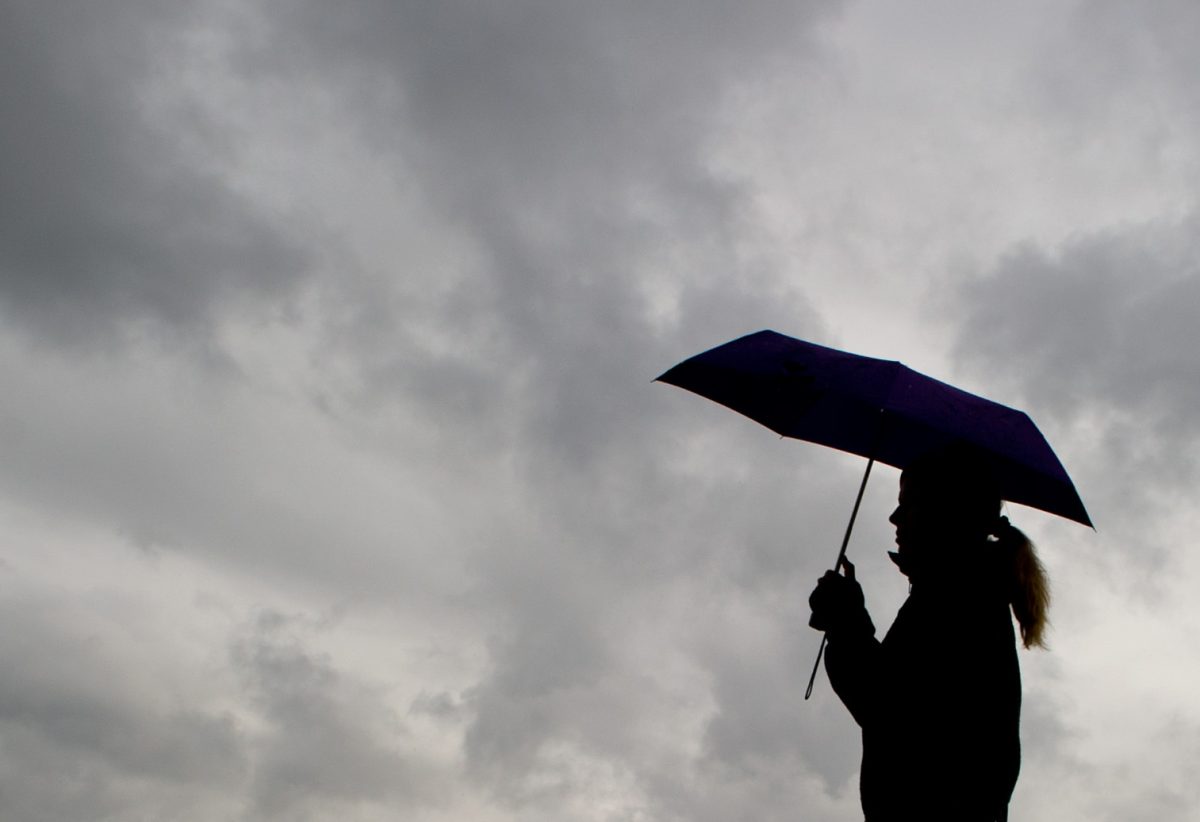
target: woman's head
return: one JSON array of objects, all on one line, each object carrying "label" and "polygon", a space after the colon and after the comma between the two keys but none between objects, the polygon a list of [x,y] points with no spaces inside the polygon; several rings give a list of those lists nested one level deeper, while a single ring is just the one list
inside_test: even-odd
[{"label": "woman's head", "polygon": [[896,539],[900,556],[905,559],[945,558],[943,554],[983,541],[995,531],[1000,512],[1001,500],[994,481],[983,460],[964,446],[954,446],[928,454],[902,472],[898,505],[889,520],[896,526]]},{"label": "woman's head", "polygon": [[990,551],[997,562],[989,563],[1002,577],[997,580],[1003,587],[1018,622],[1024,646],[1043,646],[1049,599],[1048,579],[1027,537],[1000,515],[1001,499],[994,477],[979,453],[959,444],[931,453],[905,468],[901,475],[899,501],[889,520],[896,526],[897,562],[908,576],[952,575],[965,558],[962,551]]}]

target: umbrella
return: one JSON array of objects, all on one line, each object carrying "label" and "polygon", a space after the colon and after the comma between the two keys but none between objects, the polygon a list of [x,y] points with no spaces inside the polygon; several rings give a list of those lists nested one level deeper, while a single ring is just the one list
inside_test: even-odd
[{"label": "umbrella", "polygon": [[1026,414],[920,374],[898,362],[855,355],[765,330],[739,338],[687,359],[657,378],[732,408],[781,435],[825,445],[869,458],[835,568],[841,563],[872,465],[877,460],[901,469],[932,450],[964,442],[983,458],[1003,499],[1043,510],[1089,526],[1092,524],[1071,479],[1037,427]]}]

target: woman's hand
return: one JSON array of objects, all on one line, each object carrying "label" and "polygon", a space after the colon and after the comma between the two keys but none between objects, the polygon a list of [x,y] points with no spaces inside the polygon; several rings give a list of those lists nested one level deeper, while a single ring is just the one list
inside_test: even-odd
[{"label": "woman's hand", "polygon": [[809,602],[812,613],[809,624],[812,628],[832,634],[844,632],[866,626],[873,635],[874,628],[866,611],[861,586],[856,582],[854,565],[843,557],[839,564],[842,574],[833,569],[825,573],[810,596]]}]

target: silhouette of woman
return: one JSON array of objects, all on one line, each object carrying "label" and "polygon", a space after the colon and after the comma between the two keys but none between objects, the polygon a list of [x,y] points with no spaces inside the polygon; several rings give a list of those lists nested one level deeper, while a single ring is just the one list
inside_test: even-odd
[{"label": "silhouette of woman", "polygon": [[1011,613],[1016,617],[1024,647],[1042,646],[1048,600],[1047,579],[1028,539],[1000,515],[1001,499],[980,462],[964,449],[952,448],[930,455],[902,472],[898,505],[890,518],[896,529],[897,550],[889,555],[910,581],[910,593],[882,642],[877,639],[850,562],[825,574],[810,597],[813,627],[827,632],[826,669],[833,688],[861,728],[863,751],[860,779],[861,800],[867,822],[994,822],[1004,820],[1020,766],[1019,724],[1021,685]]}]

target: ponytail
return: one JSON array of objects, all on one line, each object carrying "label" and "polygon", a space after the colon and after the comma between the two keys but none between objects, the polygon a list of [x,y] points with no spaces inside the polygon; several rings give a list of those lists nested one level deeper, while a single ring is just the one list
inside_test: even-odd
[{"label": "ponytail", "polygon": [[1010,523],[1007,517],[1000,516],[994,534],[1003,558],[1002,565],[1010,575],[1008,583],[1009,599],[1013,613],[1018,623],[1024,648],[1046,647],[1044,635],[1048,620],[1047,616],[1050,598],[1049,583],[1044,567],[1036,555],[1033,545],[1024,533]]}]

